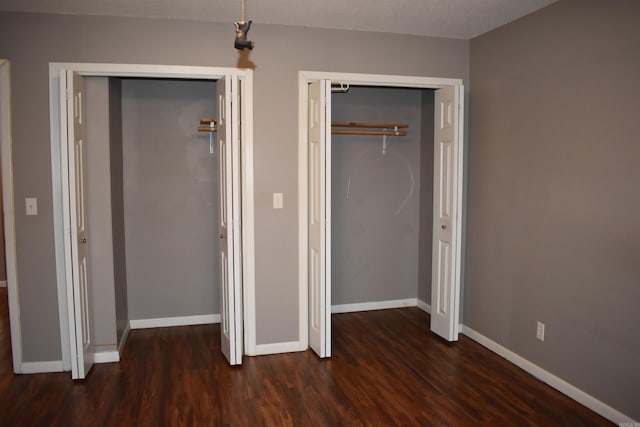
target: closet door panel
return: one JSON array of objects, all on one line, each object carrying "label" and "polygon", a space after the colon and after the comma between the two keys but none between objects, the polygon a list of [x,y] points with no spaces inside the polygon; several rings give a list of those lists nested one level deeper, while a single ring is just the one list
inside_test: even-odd
[{"label": "closet door panel", "polygon": [[239,145],[238,100],[234,98],[237,93],[237,77],[227,76],[218,80],[217,85],[218,117],[217,138],[218,148],[219,188],[219,222],[218,227],[220,242],[220,283],[221,305],[221,347],[223,353],[231,365],[242,364],[241,305],[241,281],[240,270],[241,260],[239,254],[240,237],[239,228],[240,223],[239,192]]},{"label": "closet door panel", "polygon": [[308,272],[309,294],[309,345],[321,357],[331,357],[331,278],[330,205],[331,136],[330,127],[330,81],[322,80],[309,85],[308,129],[309,177],[309,222]]},{"label": "closet door panel", "polygon": [[459,257],[460,191],[458,177],[461,155],[461,135],[459,131],[460,115],[460,100],[461,86],[451,86],[437,90],[435,94],[434,143],[433,243],[432,260],[431,330],[449,341],[458,340],[458,312],[459,274],[458,261]]},{"label": "closet door panel", "polygon": [[94,345],[91,330],[91,318],[92,314],[90,304],[91,299],[89,277],[89,249],[86,222],[86,163],[84,109],[84,80],[78,73],[67,71],[61,75],[61,93],[67,93],[65,103],[67,118],[66,135],[67,139],[69,176],[68,180],[68,195],[71,239],[70,240],[71,259],[67,269],[71,272],[72,286],[67,291],[70,327],[72,374],[72,379],[84,379],[94,363],[93,350]]}]

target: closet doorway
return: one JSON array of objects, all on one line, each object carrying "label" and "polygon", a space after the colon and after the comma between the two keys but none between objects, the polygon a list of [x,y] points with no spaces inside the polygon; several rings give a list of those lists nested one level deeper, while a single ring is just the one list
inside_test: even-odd
[{"label": "closet doorway", "polygon": [[[431,312],[431,330],[450,342],[458,339],[461,251],[463,159],[463,88],[461,79],[451,79],[313,72],[299,72],[299,101],[300,257],[300,337],[321,357],[331,357],[331,316],[333,299],[335,311],[351,311],[348,306],[360,306],[355,310],[418,305]],[[372,232],[366,230],[366,222],[376,222],[376,206],[358,201],[358,189],[364,184],[398,192],[377,206],[392,209],[383,220],[392,229],[408,203],[413,203],[416,212],[416,196],[412,197],[413,189],[419,187],[419,165],[411,165],[420,148],[406,149],[400,139],[411,133],[409,122],[393,121],[403,103],[397,95],[404,90],[415,106],[420,110],[419,99],[426,100],[433,112],[431,124],[434,130],[428,141],[433,141],[432,147],[423,144],[421,148],[433,150],[433,188],[433,219],[430,228],[431,250],[431,307],[420,304],[416,298],[383,302],[379,304],[349,304],[342,306],[332,296],[332,281],[349,282],[349,275],[367,275],[366,261],[353,269],[345,259],[362,260],[371,247],[388,243],[371,237]],[[332,83],[336,92],[345,92],[350,87],[359,99],[354,101],[355,110],[362,110],[368,99],[379,98],[380,110],[389,110],[389,119],[379,116],[372,120],[364,120],[361,111],[358,117],[349,118],[344,105],[336,99],[332,106]],[[362,148],[349,153],[344,133],[351,138],[374,138],[379,142],[368,142],[378,148]],[[356,229],[367,238],[346,249],[344,236]],[[406,248],[414,244],[417,250],[417,236],[396,240],[397,246],[405,248],[405,256],[417,256]],[[376,176],[390,172],[390,168],[394,169],[396,183],[390,186],[383,180],[378,181]],[[341,150],[340,155],[332,156],[332,129],[336,140],[335,150]],[[385,258],[379,258],[371,264],[385,264]],[[395,274],[381,267],[379,274]],[[413,213],[416,231],[419,214]],[[332,214],[336,215],[336,231],[332,232],[334,225]],[[336,265],[332,267],[332,249],[337,252],[333,259]],[[399,101],[400,108],[389,105]],[[392,261],[393,268],[403,264]],[[353,169],[345,174],[344,166]],[[376,233],[384,236],[385,229]],[[385,226],[378,219],[377,226]],[[359,211],[360,219],[353,216]]]},{"label": "closet doorway", "polygon": [[[252,116],[252,72],[248,70],[202,67],[104,64],[68,64],[52,63],[50,67],[50,78],[55,230],[59,301],[64,368],[71,371],[74,379],[85,378],[97,355],[91,322],[94,313],[91,305],[90,260],[91,238],[86,225],[88,197],[86,193],[88,168],[86,157],[85,135],[88,119],[86,115],[86,93],[83,87],[87,77],[105,77],[122,81],[189,81],[212,82],[211,104],[217,108],[215,132],[205,132],[212,137],[207,149],[217,159],[218,181],[218,220],[215,236],[219,244],[221,349],[231,365],[242,364],[242,354],[252,354],[255,347],[253,271]],[[193,117],[193,129],[196,130],[202,117]],[[193,163],[193,173],[197,173],[198,165]],[[159,151],[161,146],[145,148]],[[114,255],[116,242],[114,233]]]}]

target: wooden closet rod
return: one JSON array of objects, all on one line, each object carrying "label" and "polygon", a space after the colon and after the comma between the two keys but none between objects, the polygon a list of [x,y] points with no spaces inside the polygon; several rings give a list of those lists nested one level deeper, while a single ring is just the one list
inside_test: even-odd
[{"label": "wooden closet rod", "polygon": [[332,129],[331,133],[334,134],[362,135],[392,136],[406,136],[408,132],[404,131],[385,130],[361,129],[360,130],[354,129]]},{"label": "wooden closet rod", "polygon": [[394,128],[408,128],[408,124],[394,123],[380,123],[358,122],[332,122],[332,126],[337,127],[349,127],[372,128],[389,128],[393,129]]},{"label": "wooden closet rod", "polygon": [[207,125],[205,126],[200,126],[196,129],[200,132],[216,132],[217,130],[217,120],[213,118],[204,118],[200,120],[200,124],[203,125]]}]

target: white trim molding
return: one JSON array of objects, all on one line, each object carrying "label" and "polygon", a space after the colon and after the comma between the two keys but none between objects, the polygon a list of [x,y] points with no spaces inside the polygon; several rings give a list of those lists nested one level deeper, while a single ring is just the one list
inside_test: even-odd
[{"label": "white trim molding", "polygon": [[130,322],[127,322],[127,323],[123,332],[122,336],[118,345],[118,351],[121,355],[129,335],[131,329]]},{"label": "white trim molding", "polygon": [[407,299],[391,300],[346,304],[332,305],[331,313],[344,313],[388,309],[412,307],[417,306],[417,298],[409,298]]},{"label": "white trim molding", "polygon": [[101,363],[112,363],[120,361],[120,353],[116,350],[109,351],[99,351],[94,353],[94,363],[98,364]]},{"label": "white trim molding", "polygon": [[244,96],[242,104],[241,118],[243,125],[241,129],[241,149],[242,199],[242,258],[243,278],[242,283],[243,305],[243,314],[244,352],[248,355],[254,355],[256,344],[256,322],[255,315],[256,311],[255,290],[255,222],[254,191],[253,130],[253,81],[251,70],[246,78],[240,79],[242,85],[241,89]]},{"label": "white trim molding", "polygon": [[303,351],[307,349],[307,346],[302,346],[300,341],[293,341],[289,342],[285,342],[268,344],[264,344],[256,345],[256,356],[262,355],[266,355],[286,353]]},{"label": "white trim molding", "polygon": [[140,319],[130,320],[130,329],[137,329],[158,328],[163,327],[186,326],[220,323],[221,319],[220,314],[209,314],[207,315],[179,316],[175,317]]},{"label": "white trim molding", "polygon": [[62,360],[52,361],[28,362],[22,362],[22,372],[20,373],[26,374],[47,373],[64,372]]},{"label": "white trim molding", "polygon": [[7,287],[13,366],[14,373],[25,373],[25,369],[29,371],[31,365],[25,367],[23,363],[21,325],[18,282],[14,198],[12,147],[11,111],[10,70],[10,64],[8,60],[0,59],[0,154],[2,181],[2,204],[4,215],[4,237],[6,268],[6,281]]},{"label": "white trim molding", "polygon": [[417,307],[429,314],[431,314],[431,305],[427,303],[422,300],[418,299],[417,302]]},{"label": "white trim molding", "polygon": [[[63,70],[75,72],[83,76],[193,79],[216,80],[227,75],[237,76],[242,86],[242,167],[242,235],[243,285],[243,318],[244,348],[249,354],[255,347],[256,340],[255,307],[255,270],[254,199],[253,143],[253,70],[223,67],[135,64],[93,63],[49,63],[49,92],[51,143],[52,191],[56,269],[62,352],[62,360],[65,370],[71,370],[72,355],[70,350],[71,336],[68,317],[69,310],[67,295],[67,288],[69,279],[65,266],[69,255],[65,224],[68,219],[64,212],[64,180],[66,164],[64,158],[65,148],[62,143],[61,131],[64,123],[61,119],[60,75]],[[14,356],[14,361],[19,359]]]},{"label": "white trim molding", "polygon": [[[463,80],[458,78],[446,78],[390,75],[328,72],[320,71],[298,71],[298,78],[298,237],[298,268],[299,276],[298,301],[299,323],[298,327],[301,346],[304,349],[308,348],[309,335],[308,280],[308,235],[307,231],[308,223],[308,137],[307,132],[308,84],[312,82],[326,79],[352,85],[409,88],[437,89],[450,86],[463,86]],[[462,108],[460,115],[461,126],[464,122],[464,94],[461,90],[460,101]],[[461,217],[465,214],[465,206],[461,204],[459,213]],[[456,291],[455,298],[460,299],[460,292]],[[462,260],[458,256],[458,263],[460,268]],[[459,173],[464,174],[463,169],[459,168]],[[463,135],[461,127],[459,135]],[[458,179],[461,184],[464,179]]]},{"label": "white trim molding", "polygon": [[542,368],[465,325],[461,325],[461,333],[512,363],[543,382],[614,423],[621,425],[627,423],[635,426],[636,422],[629,417],[576,387]]}]

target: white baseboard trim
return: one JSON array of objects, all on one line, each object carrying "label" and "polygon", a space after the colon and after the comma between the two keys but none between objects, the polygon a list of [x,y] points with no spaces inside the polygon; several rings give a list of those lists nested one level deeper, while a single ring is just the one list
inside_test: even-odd
[{"label": "white baseboard trim", "polygon": [[634,425],[635,421],[622,413],[560,378],[529,361],[465,325],[461,325],[461,333],[502,357],[562,393],[607,419],[617,424],[630,423]]},{"label": "white baseboard trim", "polygon": [[25,374],[48,373],[59,372],[63,372],[63,363],[60,359],[59,361],[51,361],[29,362],[23,362],[21,365],[21,372],[19,373]]},{"label": "white baseboard trim", "polygon": [[390,300],[359,303],[332,305],[332,313],[343,313],[365,311],[387,309],[411,307],[417,306],[417,298],[407,298],[409,299]]},{"label": "white baseboard trim", "polygon": [[120,356],[118,350],[114,350],[110,351],[103,351],[94,353],[94,363],[98,364],[101,363],[112,363],[120,361]]},{"label": "white baseboard trim", "polygon": [[1,280],[0,283],[0,288],[6,288],[7,286],[7,281],[5,280]]},{"label": "white baseboard trim", "polygon": [[431,305],[419,299],[417,301],[417,307],[429,314],[431,314]]},{"label": "white baseboard trim", "polygon": [[123,350],[125,344],[128,338],[129,333],[131,329],[130,323],[129,321],[126,325],[124,330],[119,344],[118,345],[118,353],[121,354]]},{"label": "white baseboard trim", "polygon": [[301,348],[301,341],[293,341],[289,342],[285,342],[269,344],[260,344],[256,345],[256,349],[255,356],[286,353],[303,351],[307,348]]},{"label": "white baseboard trim", "polygon": [[210,314],[206,315],[182,316],[174,317],[143,319],[130,320],[130,329],[139,329],[163,327],[184,326],[207,324],[220,323],[220,314]]}]

